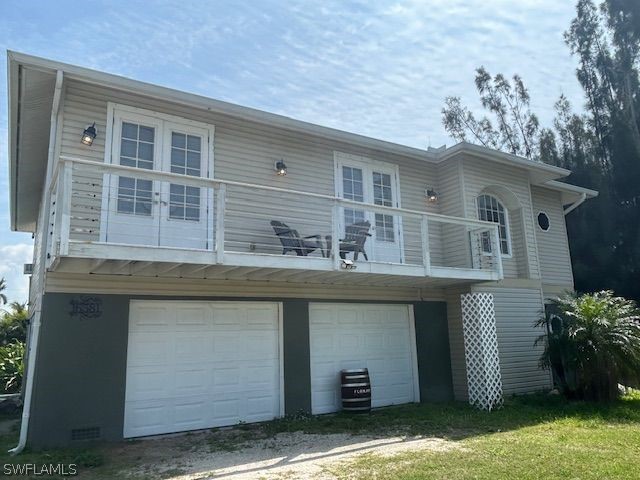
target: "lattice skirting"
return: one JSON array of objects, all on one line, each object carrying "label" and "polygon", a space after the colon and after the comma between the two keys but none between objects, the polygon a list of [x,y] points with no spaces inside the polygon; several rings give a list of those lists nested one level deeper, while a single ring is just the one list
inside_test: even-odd
[{"label": "lattice skirting", "polygon": [[461,303],[469,402],[478,408],[486,410],[492,410],[501,406],[503,402],[501,375],[500,369],[493,295],[488,293],[461,294]]}]

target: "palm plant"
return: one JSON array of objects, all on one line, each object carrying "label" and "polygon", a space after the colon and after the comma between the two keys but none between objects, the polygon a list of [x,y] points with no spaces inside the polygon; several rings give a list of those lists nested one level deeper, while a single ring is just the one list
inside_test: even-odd
[{"label": "palm plant", "polygon": [[0,347],[0,393],[15,393],[19,392],[21,388],[24,370],[25,343],[17,341],[15,341],[5,346]]},{"label": "palm plant", "polygon": [[539,320],[536,325],[546,328],[547,334],[540,337],[535,343],[545,342],[545,350],[541,358],[541,365],[552,368],[561,389],[569,396],[595,400],[607,400],[615,398],[618,394],[618,383],[636,384],[640,383],[640,314],[634,302],[615,296],[609,291],[602,291],[591,294],[578,295],[568,295],[555,300],[553,309],[558,313],[547,315]]},{"label": "palm plant", "polygon": [[25,342],[26,340],[28,325],[28,311],[25,303],[11,302],[8,309],[1,314],[0,319],[0,346],[8,344],[15,340]]},{"label": "palm plant", "polygon": [[6,282],[4,278],[0,278],[0,304],[4,305],[8,302],[6,295],[3,293],[6,289]]}]

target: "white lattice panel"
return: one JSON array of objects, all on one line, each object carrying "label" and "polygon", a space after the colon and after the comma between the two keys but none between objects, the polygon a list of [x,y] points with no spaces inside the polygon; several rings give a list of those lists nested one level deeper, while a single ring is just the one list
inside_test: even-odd
[{"label": "white lattice panel", "polygon": [[470,404],[485,410],[492,410],[501,406],[503,401],[502,392],[502,387],[497,339],[493,295],[488,293],[471,293],[461,295],[461,303],[469,400]]}]

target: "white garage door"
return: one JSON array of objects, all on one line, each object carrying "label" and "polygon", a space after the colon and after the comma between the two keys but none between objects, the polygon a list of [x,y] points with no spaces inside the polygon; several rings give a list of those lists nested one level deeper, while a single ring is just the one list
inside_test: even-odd
[{"label": "white garage door", "polygon": [[415,332],[408,305],[343,304],[311,303],[310,308],[310,333],[312,412],[317,414],[337,411],[341,407],[340,384],[340,369],[368,367],[372,386],[372,407],[414,402],[419,400],[415,346]]},{"label": "white garage door", "polygon": [[141,301],[132,301],[130,307],[124,430],[124,438],[215,427],[239,423],[269,420],[281,415],[281,386],[279,304],[259,302]]}]

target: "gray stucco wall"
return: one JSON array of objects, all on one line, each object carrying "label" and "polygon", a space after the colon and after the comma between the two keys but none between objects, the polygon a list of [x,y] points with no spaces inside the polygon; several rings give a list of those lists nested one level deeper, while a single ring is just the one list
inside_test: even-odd
[{"label": "gray stucco wall", "polygon": [[419,377],[421,402],[440,402],[453,400],[453,391],[447,317],[446,302],[419,302],[414,305],[414,310],[416,337],[416,346]]},{"label": "gray stucco wall", "polygon": [[285,415],[291,415],[301,412],[311,412],[310,360],[309,331],[309,302],[302,300],[283,302],[283,329],[284,373]]},{"label": "gray stucco wall", "polygon": [[99,295],[102,305],[102,315],[96,318],[85,318],[72,314],[71,300],[80,299],[79,295],[63,294],[46,294],[43,298],[40,338],[36,360],[35,379],[28,435],[29,445],[37,447],[70,444],[72,429],[101,427],[101,438],[105,440],[117,440],[122,438],[124,411],[126,356],[128,333],[129,297],[116,295]]},{"label": "gray stucco wall", "polygon": [[[100,440],[115,441],[122,439],[125,396],[129,306],[130,299],[176,300],[176,297],[148,297],[117,295],[46,294],[43,299],[42,326],[35,371],[33,399],[28,437],[29,446],[37,448],[72,444],[72,430],[100,428]],[[421,395],[422,401],[438,401],[451,399],[451,380],[446,323],[446,305],[441,302],[419,302],[414,305],[416,324],[416,335]],[[247,298],[246,301],[280,301],[283,305],[283,330],[285,413],[310,412],[311,402],[309,340],[309,304],[308,300],[259,299]],[[100,305],[100,315],[73,313],[73,302],[95,299]],[[240,300],[219,297],[203,298],[183,298],[179,300]]]}]

